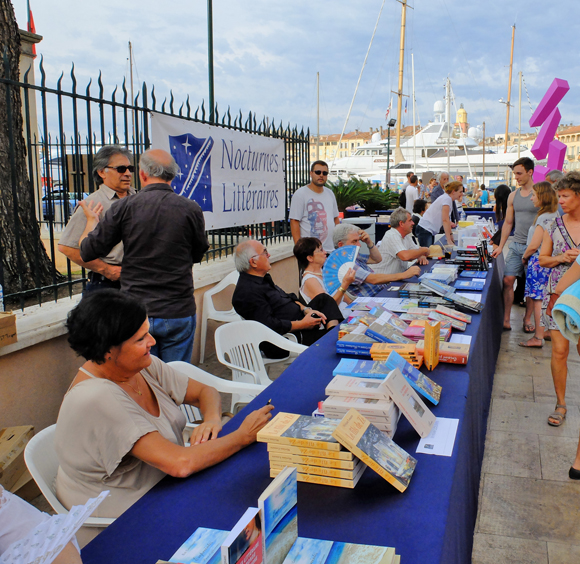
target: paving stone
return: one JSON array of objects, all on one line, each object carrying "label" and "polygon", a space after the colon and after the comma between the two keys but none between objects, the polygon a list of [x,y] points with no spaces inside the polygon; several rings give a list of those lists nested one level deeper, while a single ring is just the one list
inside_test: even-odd
[{"label": "paving stone", "polygon": [[569,469],[575,457],[578,442],[578,438],[566,437],[557,437],[539,436],[542,478],[557,481],[570,482],[568,475]]},{"label": "paving stone", "polygon": [[[552,378],[550,372],[547,374],[533,374],[534,400],[539,403],[550,402],[555,403],[556,397]],[[566,388],[566,403],[573,405],[580,405],[580,367],[577,375],[570,373],[567,379]]]},{"label": "paving stone", "polygon": [[494,384],[491,397],[495,398],[510,399],[524,401],[534,401],[534,382],[532,376],[515,374],[508,372],[496,372],[494,379]]},{"label": "paving stone", "polygon": [[580,544],[580,528],[578,524],[580,517],[580,506],[578,502],[580,494],[580,483],[564,483],[548,480],[538,480],[507,476],[485,474],[479,530],[480,533],[541,541],[566,542]]},{"label": "paving stone", "polygon": [[547,543],[548,551],[548,564],[578,564],[580,561],[580,546],[566,543]]},{"label": "paving stone", "polygon": [[566,422],[561,427],[553,427],[547,424],[547,417],[554,409],[554,405],[550,403],[536,403],[503,399],[492,399],[490,420],[490,430],[518,433],[535,433],[541,435],[577,437],[580,426],[580,414],[577,407],[569,405]]},{"label": "paving stone", "polygon": [[540,447],[537,434],[512,433],[490,430],[486,435],[485,451],[482,472],[487,473],[540,479],[542,475],[540,461]]},{"label": "paving stone", "polygon": [[474,543],[472,557],[472,564],[549,564],[546,543],[540,541],[512,538],[502,536],[477,533],[474,537]]}]

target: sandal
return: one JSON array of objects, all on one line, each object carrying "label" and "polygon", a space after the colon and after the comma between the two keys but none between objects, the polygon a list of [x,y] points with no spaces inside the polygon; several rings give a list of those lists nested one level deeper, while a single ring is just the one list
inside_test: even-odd
[{"label": "sandal", "polygon": [[534,333],[535,331],[535,326],[529,323],[524,323],[523,326],[523,331],[526,333]]},{"label": "sandal", "polygon": [[[561,426],[565,419],[566,419],[567,407],[564,405],[556,404],[555,411],[549,416],[547,421],[549,425],[557,427]],[[561,413],[556,410],[558,409],[562,409],[566,410],[566,413]]]}]

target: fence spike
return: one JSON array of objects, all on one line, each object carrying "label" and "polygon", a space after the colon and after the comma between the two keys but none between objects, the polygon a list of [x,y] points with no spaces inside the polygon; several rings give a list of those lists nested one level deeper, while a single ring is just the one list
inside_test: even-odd
[{"label": "fence spike", "polygon": [[161,111],[163,113],[165,113],[165,107],[167,99],[165,97],[162,104]]},{"label": "fence spike", "polygon": [[228,126],[231,126],[231,118],[230,107],[228,104],[228,109],[227,113],[228,119]]},{"label": "fence spike", "polygon": [[71,74],[72,83],[72,87],[73,93],[76,93],[76,78],[74,74],[74,63],[72,63]]},{"label": "fence spike", "polygon": [[174,114],[174,96],[172,90],[170,90],[170,106],[169,104],[171,114]]},{"label": "fence spike", "polygon": [[116,84],[114,91],[112,92],[112,96],[111,98],[113,103],[115,102],[116,94],[118,87]]},{"label": "fence spike", "polygon": [[197,120],[198,120],[199,105],[196,109],[194,116],[194,119]]},{"label": "fence spike", "polygon": [[183,101],[179,109],[178,114],[180,117],[184,117],[182,115],[182,112],[184,105]]},{"label": "fence spike", "polygon": [[151,92],[152,104],[152,111],[155,111],[156,109],[156,105],[155,88],[153,84]]},{"label": "fence spike", "polygon": [[103,71],[99,70],[98,82],[99,88],[99,97],[102,98],[104,97],[104,88],[102,80],[102,72]]},{"label": "fence spike", "polygon": [[32,66],[31,64],[27,70],[24,75],[23,80],[25,84],[28,84],[28,77],[29,73],[32,68]]},{"label": "fence spike", "polygon": [[205,121],[205,111],[204,100],[202,100],[201,108],[202,114],[201,120],[204,121]]},{"label": "fence spike", "polygon": [[41,55],[41,59],[39,64],[39,68],[41,75],[41,87],[45,88],[46,78],[46,74],[44,70],[43,59],[43,55]]},{"label": "fence spike", "polygon": [[186,101],[187,113],[187,117],[190,118],[191,118],[191,113],[190,98],[188,93]]},{"label": "fence spike", "polygon": [[64,72],[61,72],[61,74],[57,82],[57,90],[61,90],[62,85],[62,81],[64,74]]},{"label": "fence spike", "polygon": [[86,96],[89,97],[90,97],[90,87],[92,83],[92,78],[91,78],[88,83],[86,89]]},{"label": "fence spike", "polygon": [[218,123],[219,121],[219,117],[218,106],[216,102],[214,112],[214,123]]},{"label": "fence spike", "polygon": [[128,94],[126,86],[126,78],[124,78],[123,81],[122,85],[123,97],[123,104],[127,105],[127,98]]}]

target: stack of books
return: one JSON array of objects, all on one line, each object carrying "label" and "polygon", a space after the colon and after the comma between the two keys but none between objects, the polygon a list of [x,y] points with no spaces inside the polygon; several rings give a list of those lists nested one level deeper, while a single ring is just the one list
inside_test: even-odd
[{"label": "stack of books", "polygon": [[[406,337],[404,333],[391,325],[380,320],[377,320],[366,329],[365,335],[378,342],[385,343],[412,344],[412,341]],[[402,321],[398,320],[405,325],[404,331],[408,330],[408,326]]]},{"label": "stack of books", "polygon": [[[416,343],[420,340],[424,340],[425,332],[425,321],[413,321],[406,331],[402,335]],[[451,323],[441,324],[440,337],[440,342],[447,342],[451,337],[452,332],[452,328]]]},{"label": "stack of books", "polygon": [[[357,330],[345,335],[337,340],[336,347],[336,353],[351,356],[355,356],[370,357],[370,350],[373,344],[377,342],[377,341],[362,333]],[[362,323],[360,326],[365,330],[367,329]]]},{"label": "stack of books", "polygon": [[365,416],[375,426],[390,437],[394,435],[400,414],[399,410],[392,400],[389,390],[385,385],[384,378],[388,375],[388,371],[384,374],[375,374],[376,378],[343,376],[339,375],[335,376],[327,386],[325,392],[328,397],[323,403],[324,416],[340,419],[351,409],[355,409]]},{"label": "stack of books", "polygon": [[440,321],[442,329],[446,324],[450,322],[453,329],[460,331],[466,331],[466,323],[439,313],[436,311],[432,311],[429,315],[429,320],[436,321]]},{"label": "stack of books", "polygon": [[270,463],[270,476],[275,477],[287,466],[296,467],[298,481],[350,488],[354,488],[367,466],[341,446],[332,434],[340,423],[340,419],[323,418],[280,412],[262,429],[258,432],[257,441],[267,443]]},{"label": "stack of books", "polygon": [[475,313],[480,313],[483,308],[483,304],[474,300],[472,300],[456,293],[451,293],[445,296],[446,300],[454,304],[456,308],[462,308]]},{"label": "stack of books", "polygon": [[[440,362],[456,364],[467,364],[469,357],[470,344],[451,343],[447,342],[445,343],[440,343],[439,350],[439,360]],[[424,353],[424,341],[419,341],[416,346],[418,353]]]},{"label": "stack of books", "polygon": [[433,280],[449,285],[454,281],[454,274],[448,271],[446,272],[436,271],[438,272],[430,272],[422,274],[419,278],[420,281],[427,280]]},{"label": "stack of books", "polygon": [[435,309],[437,313],[444,315],[452,319],[458,320],[465,323],[469,324],[472,320],[472,316],[468,314],[463,313],[451,308],[444,306],[439,306]]},{"label": "stack of books", "polygon": [[[391,352],[396,351],[408,362],[417,368],[420,368],[423,362],[423,356],[417,352],[416,346],[414,343],[406,345],[381,343],[376,343],[371,348],[370,354],[373,361],[377,361],[377,364],[383,364],[387,359]],[[341,373],[339,374],[355,376],[359,376],[360,375],[353,372],[345,374]],[[382,375],[388,373],[386,368],[381,370]]]},{"label": "stack of books", "polygon": [[453,287],[434,280],[423,280],[420,284],[432,293],[442,297],[446,295],[455,291]]},{"label": "stack of books", "polygon": [[485,288],[485,279],[476,278],[478,279],[466,280],[457,280],[453,286],[458,290],[481,291]]},{"label": "stack of books", "polygon": [[485,271],[473,271],[465,270],[461,272],[460,277],[467,278],[476,278],[485,280],[487,276],[487,272]]},{"label": "stack of books", "polygon": [[424,297],[433,295],[433,292],[429,289],[425,287],[420,283],[406,283],[398,289],[398,294],[400,298],[409,298],[411,299]]}]

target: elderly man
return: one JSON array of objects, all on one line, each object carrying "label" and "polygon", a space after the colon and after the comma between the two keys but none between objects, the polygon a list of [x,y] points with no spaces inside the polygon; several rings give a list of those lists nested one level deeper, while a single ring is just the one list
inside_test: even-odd
[{"label": "elderly man", "polygon": [[363,255],[358,257],[354,267],[355,273],[355,281],[348,287],[348,292],[352,297],[367,296],[373,296],[377,294],[382,290],[386,288],[385,284],[396,281],[407,279],[420,274],[420,268],[414,265],[403,272],[392,274],[375,273],[368,265],[368,263],[377,264],[381,262],[382,258],[381,254],[377,248],[372,242],[368,234],[353,224],[343,223],[336,227],[334,231],[333,237],[335,248],[351,245],[360,246],[361,241],[365,243],[369,249],[370,255]]},{"label": "elderly man", "polygon": [[[311,344],[344,319],[334,299],[327,294],[320,294],[310,301],[309,306],[303,306],[294,294],[288,294],[275,285],[269,272],[271,268],[268,250],[257,240],[247,240],[239,244],[235,250],[234,261],[236,270],[241,274],[232,298],[232,303],[236,312],[245,319],[258,321],[279,334],[291,332],[295,334],[299,342],[305,345]],[[280,354],[281,349],[265,342],[261,347],[265,354],[271,358],[278,358],[285,355]],[[324,330],[319,330],[322,323]]]},{"label": "elderly man", "polygon": [[380,263],[373,268],[376,273],[391,274],[400,273],[406,271],[412,264],[409,263],[416,260],[420,265],[424,265],[428,264],[429,247],[419,247],[414,241],[412,236],[413,228],[415,224],[411,214],[403,208],[399,207],[391,214],[390,219],[391,229],[385,234],[379,248],[382,259]]},{"label": "elderly man", "polygon": [[438,182],[433,189],[431,193],[431,203],[435,202],[437,198],[441,196],[445,193],[444,188],[449,182],[449,174],[446,172],[440,172],[438,176]]},{"label": "elderly man", "polygon": [[[86,227],[87,220],[81,207],[76,208],[61,236],[58,249],[73,262],[89,270],[89,282],[86,287],[83,295],[96,290],[107,288],[120,288],[121,265],[123,257],[123,246],[120,242],[105,256],[86,262],[82,260],[79,248],[79,240]],[[94,157],[93,176],[95,183],[99,188],[85,199],[85,202],[101,203],[103,210],[101,216],[111,207],[113,203],[129,195],[135,194],[135,190],[131,187],[132,175],[135,167],[131,164],[132,154],[126,149],[117,145],[102,147]]]},{"label": "elderly man", "polygon": [[158,341],[150,352],[167,362],[175,360],[191,361],[195,328],[196,305],[193,294],[193,263],[200,262],[209,245],[206,237],[203,213],[198,203],[175,194],[170,183],[180,170],[170,153],[160,150],[150,150],[141,155],[139,175],[143,188],[137,195],[121,200],[110,208],[100,222],[91,205],[81,202],[88,219],[86,229],[81,238],[80,251],[82,259],[87,262],[105,254],[122,240],[124,247],[122,267],[121,289],[147,305],[150,326],[149,333]]}]

